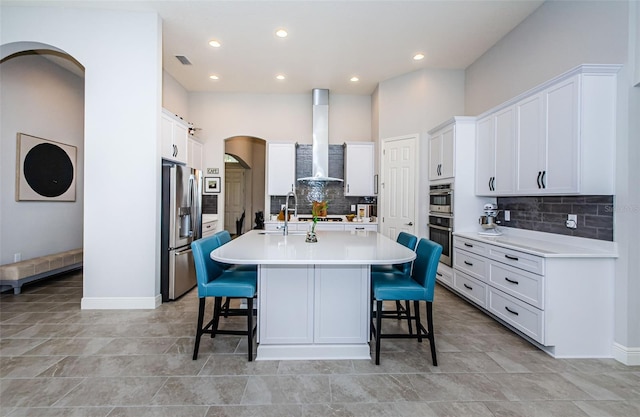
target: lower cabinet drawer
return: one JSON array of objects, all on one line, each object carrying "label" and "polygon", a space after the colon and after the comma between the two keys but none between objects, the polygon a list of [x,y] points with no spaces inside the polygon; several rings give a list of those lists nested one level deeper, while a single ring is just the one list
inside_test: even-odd
[{"label": "lower cabinet drawer", "polygon": [[540,310],[494,288],[488,287],[488,310],[524,334],[530,337],[539,343],[544,344],[544,334],[543,330],[544,316],[544,311]]},{"label": "lower cabinet drawer", "polygon": [[467,298],[484,308],[486,308],[487,303],[486,302],[487,286],[480,281],[457,270],[454,270],[453,285],[455,289]]},{"label": "lower cabinet drawer", "polygon": [[486,269],[487,261],[484,259],[468,252],[455,248],[454,249],[454,268],[464,271],[467,274],[481,280],[486,280]]},{"label": "lower cabinet drawer", "polygon": [[446,285],[450,287],[454,287],[453,278],[453,273],[451,269],[448,269],[441,264],[439,264],[438,269],[436,273],[436,277],[437,281]]},{"label": "lower cabinet drawer", "polygon": [[495,262],[490,262],[489,267],[489,275],[488,284],[540,309],[544,309],[543,300],[543,293],[544,277],[502,264]]}]

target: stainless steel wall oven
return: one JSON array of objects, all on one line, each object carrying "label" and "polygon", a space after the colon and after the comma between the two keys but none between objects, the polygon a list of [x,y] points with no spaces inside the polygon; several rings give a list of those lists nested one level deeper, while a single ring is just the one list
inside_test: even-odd
[{"label": "stainless steel wall oven", "polygon": [[433,214],[438,213],[451,216],[453,213],[453,189],[451,184],[441,184],[437,185],[431,185],[429,195],[429,212]]},{"label": "stainless steel wall oven", "polygon": [[452,243],[453,221],[453,217],[430,214],[428,223],[429,239],[441,245],[443,249],[440,259],[440,262],[452,267]]}]

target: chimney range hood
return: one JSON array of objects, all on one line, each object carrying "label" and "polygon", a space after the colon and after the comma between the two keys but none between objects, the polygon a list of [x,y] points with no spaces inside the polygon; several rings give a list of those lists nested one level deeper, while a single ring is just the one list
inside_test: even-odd
[{"label": "chimney range hood", "polygon": [[312,135],[312,176],[297,179],[300,181],[324,181],[322,182],[336,181],[343,182],[343,179],[331,177],[328,176],[329,143],[328,131],[329,125],[329,89],[313,89],[312,94]]}]

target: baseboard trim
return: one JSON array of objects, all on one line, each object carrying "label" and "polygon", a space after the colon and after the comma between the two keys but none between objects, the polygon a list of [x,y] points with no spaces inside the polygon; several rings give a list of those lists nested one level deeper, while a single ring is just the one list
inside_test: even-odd
[{"label": "baseboard trim", "polygon": [[138,309],[154,309],[158,307],[162,304],[162,296],[159,294],[154,297],[83,297],[81,301],[81,310],[101,310]]},{"label": "baseboard trim", "polygon": [[614,343],[613,350],[613,355],[616,360],[626,365],[631,366],[640,366],[640,348],[631,348],[621,345],[617,343]]}]

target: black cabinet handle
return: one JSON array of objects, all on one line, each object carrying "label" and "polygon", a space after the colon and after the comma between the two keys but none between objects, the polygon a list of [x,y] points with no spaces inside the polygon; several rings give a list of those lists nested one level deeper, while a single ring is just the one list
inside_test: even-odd
[{"label": "black cabinet handle", "polygon": [[541,183],[540,180],[542,173],[542,171],[538,171],[537,180],[538,189],[542,188],[541,187]]},{"label": "black cabinet handle", "polygon": [[488,183],[489,190],[492,191],[491,182],[492,184],[492,177],[490,177]]},{"label": "black cabinet handle", "polygon": [[436,275],[442,277],[443,275],[441,273],[437,272],[436,271]]},{"label": "black cabinet handle", "polygon": [[545,177],[546,175],[546,170],[544,171],[542,171],[542,175],[541,180],[543,190],[544,189],[546,189]]},{"label": "black cabinet handle", "polygon": [[473,263],[467,262],[469,261],[464,261],[465,264],[471,266],[473,266]]},{"label": "black cabinet handle", "polygon": [[468,290],[473,290],[473,287],[470,286],[465,283],[466,284],[463,284],[465,288],[470,289]]},{"label": "black cabinet handle", "polygon": [[519,259],[518,257],[507,255],[509,254],[505,254],[505,256],[506,258],[511,260],[518,261]]},{"label": "black cabinet handle", "polygon": [[519,315],[519,313],[510,309],[509,307],[505,306],[505,308],[508,312],[517,316]]},{"label": "black cabinet handle", "polygon": [[505,280],[510,283],[517,285],[519,285],[519,282],[508,278],[509,277],[505,277]]},{"label": "black cabinet handle", "polygon": [[467,247],[473,247],[473,245],[465,242],[464,245]]}]

